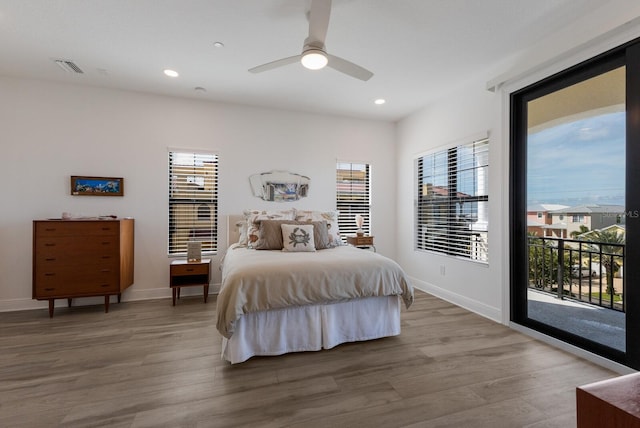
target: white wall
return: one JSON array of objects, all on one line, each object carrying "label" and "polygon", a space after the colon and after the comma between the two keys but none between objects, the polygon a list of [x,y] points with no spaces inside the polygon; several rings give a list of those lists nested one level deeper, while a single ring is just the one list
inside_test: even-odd
[{"label": "white wall", "polygon": [[[486,80],[475,80],[465,83],[434,104],[400,122],[397,129],[398,152],[398,189],[412,189],[412,191],[398,192],[398,260],[417,287],[496,320],[500,320],[502,308],[501,272],[504,268],[501,228],[496,226],[506,221],[500,209],[502,202],[500,172],[504,164],[500,143],[493,134],[498,105],[496,101],[497,96],[484,88]],[[414,159],[421,154],[463,143],[469,143],[490,135],[489,164],[489,265],[422,251],[414,251],[414,196],[415,180]]]},{"label": "white wall", "polygon": [[[30,80],[0,78],[0,121],[2,203],[0,225],[0,310],[46,307],[46,302],[32,301],[32,220],[59,217],[64,211],[76,214],[130,216],[135,218],[135,283],[123,294],[123,301],[170,296],[168,284],[167,229],[167,148],[203,149],[215,151],[220,155],[220,243],[223,251],[226,244],[226,215],[239,213],[246,208],[276,209],[291,206],[302,209],[335,209],[335,159],[368,162],[372,164],[372,227],[378,251],[390,257],[396,256],[395,221],[394,192],[396,188],[395,126],[389,123],[172,98],[97,88],[85,88]],[[294,203],[264,202],[252,196],[248,176],[272,169],[284,169],[310,176],[310,196]],[[70,196],[69,175],[117,176],[125,179],[125,197]],[[213,285],[220,282],[219,261],[222,251],[214,258]],[[102,303],[101,299],[77,299],[76,305]]]}]

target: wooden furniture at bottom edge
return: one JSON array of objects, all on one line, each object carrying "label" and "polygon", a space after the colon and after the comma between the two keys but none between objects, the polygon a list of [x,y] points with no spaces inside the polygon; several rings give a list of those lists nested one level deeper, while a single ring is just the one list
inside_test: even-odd
[{"label": "wooden furniture at bottom edge", "polygon": [[577,428],[640,428],[640,373],[634,373],[582,386],[576,388]]},{"label": "wooden furniture at bottom edge", "polygon": [[49,316],[53,317],[55,299],[66,299],[70,307],[73,298],[104,296],[105,313],[109,310],[110,296],[115,295],[121,302],[121,293],[133,283],[134,271],[134,219],[79,219],[77,220],[34,220],[33,228],[33,299],[49,301]]},{"label": "wooden furniture at bottom edge", "polygon": [[196,262],[184,260],[175,260],[171,262],[170,269],[170,286],[172,290],[172,297],[173,307],[176,303],[176,298],[180,299],[180,291],[182,287],[193,286],[204,286],[204,301],[206,304],[208,296],[210,279],[210,269],[211,259],[203,259]]}]

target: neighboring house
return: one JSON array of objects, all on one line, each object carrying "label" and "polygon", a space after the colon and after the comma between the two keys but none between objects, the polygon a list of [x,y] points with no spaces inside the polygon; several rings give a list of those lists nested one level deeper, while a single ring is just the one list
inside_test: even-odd
[{"label": "neighboring house", "polygon": [[593,204],[568,207],[554,210],[549,213],[551,217],[551,225],[545,227],[549,233],[544,236],[556,236],[566,238],[571,236],[572,232],[581,232],[580,226],[584,226],[590,230],[603,229],[609,226],[624,223],[624,216],[625,208],[621,205],[604,205]]},{"label": "neighboring house", "polygon": [[551,212],[557,210],[564,209],[569,207],[565,205],[553,204],[535,204],[527,207],[527,228],[528,232],[540,237],[549,236],[566,237],[566,223],[562,223],[554,225],[552,220]]}]

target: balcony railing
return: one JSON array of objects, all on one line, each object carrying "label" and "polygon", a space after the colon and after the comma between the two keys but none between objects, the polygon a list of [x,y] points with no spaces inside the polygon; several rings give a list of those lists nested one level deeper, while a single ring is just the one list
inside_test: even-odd
[{"label": "balcony railing", "polygon": [[623,273],[625,257],[625,244],[596,242],[560,238],[528,236],[528,272],[529,288],[552,293],[560,299],[570,299],[624,312],[626,284]]}]

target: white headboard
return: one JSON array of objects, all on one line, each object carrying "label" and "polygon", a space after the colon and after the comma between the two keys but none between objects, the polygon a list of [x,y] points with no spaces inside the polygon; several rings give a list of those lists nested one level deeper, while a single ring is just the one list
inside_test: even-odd
[{"label": "white headboard", "polygon": [[231,245],[238,242],[240,237],[240,231],[238,225],[238,223],[244,220],[244,215],[227,215],[227,249]]}]

